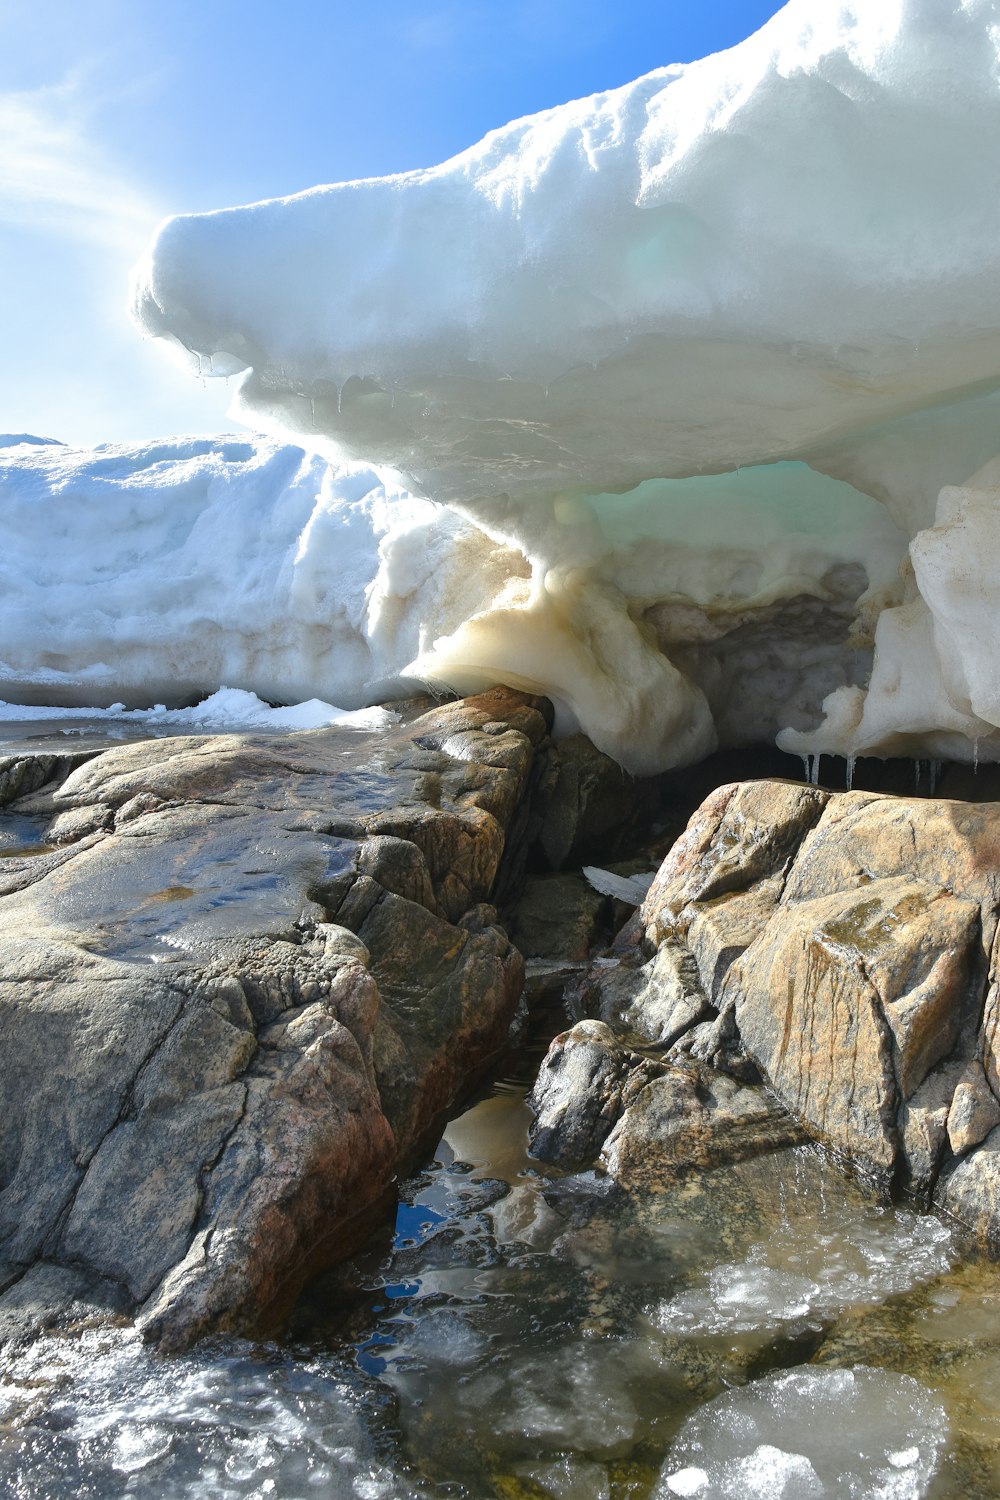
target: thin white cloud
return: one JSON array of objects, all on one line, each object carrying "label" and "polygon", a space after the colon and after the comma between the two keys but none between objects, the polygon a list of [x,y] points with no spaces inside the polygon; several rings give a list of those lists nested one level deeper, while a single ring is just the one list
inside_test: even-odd
[{"label": "thin white cloud", "polygon": [[0,222],[42,229],[130,251],[145,240],[161,215],[156,205],[116,164],[94,134],[89,113],[73,80],[28,92],[0,92]]}]

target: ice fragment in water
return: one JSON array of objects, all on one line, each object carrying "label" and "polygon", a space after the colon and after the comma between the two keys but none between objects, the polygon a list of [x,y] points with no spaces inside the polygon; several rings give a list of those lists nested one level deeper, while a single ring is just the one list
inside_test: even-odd
[{"label": "ice fragment in water", "polygon": [[487,1339],[471,1327],[467,1320],[455,1312],[445,1309],[438,1309],[419,1317],[399,1351],[407,1356],[415,1356],[431,1364],[466,1366],[475,1364],[482,1356],[487,1346]]},{"label": "ice fragment in water", "polygon": [[876,1303],[947,1271],[954,1254],[953,1234],[945,1224],[931,1216],[918,1216],[905,1209],[886,1209],[870,1205],[852,1212],[830,1209],[821,1235],[814,1236],[794,1217],[776,1226],[769,1238],[750,1247],[743,1262],[726,1262],[709,1269],[694,1286],[655,1306],[650,1313],[655,1326],[668,1333],[739,1333],[831,1318],[848,1307]]},{"label": "ice fragment in water", "polygon": [[695,1467],[688,1467],[666,1477],[666,1487],[670,1494],[682,1497],[697,1496],[703,1492],[708,1483],[708,1476],[703,1469]]},{"label": "ice fragment in water", "polygon": [[834,1500],[922,1500],[935,1472],[947,1433],[947,1417],[937,1397],[911,1377],[864,1367],[849,1370],[801,1368],[768,1376],[744,1388],[728,1391],[699,1409],[683,1426],[669,1454],[654,1492],[654,1500],[671,1500],[677,1478],[696,1468],[705,1474],[705,1482],[693,1493],[701,1500],[809,1500],[813,1496]]}]

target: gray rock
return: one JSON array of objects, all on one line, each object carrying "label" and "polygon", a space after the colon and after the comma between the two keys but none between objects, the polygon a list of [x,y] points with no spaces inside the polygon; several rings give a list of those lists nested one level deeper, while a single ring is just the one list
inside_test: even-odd
[{"label": "gray rock", "polygon": [[511,913],[510,930],[512,940],[526,959],[546,959],[581,962],[587,958],[597,942],[608,902],[578,874],[528,876],[521,898]]},{"label": "gray rock", "polygon": [[630,1100],[658,1070],[656,1064],[642,1058],[626,1047],[606,1024],[587,1019],[553,1040],[528,1100],[534,1117],[529,1129],[530,1151],[537,1158],[567,1167],[593,1162]]},{"label": "gray rock", "polygon": [[58,751],[50,753],[31,752],[21,755],[0,756],[0,806],[4,806],[45,786],[60,783],[75,769],[93,756],[93,751]]},{"label": "gray rock", "polygon": [[229,736],[137,742],[29,773],[6,768],[12,800],[0,818],[0,832],[28,828],[46,853],[0,859],[0,1115],[0,1256],[10,1283],[0,1309],[41,1305],[25,1295],[36,1265],[71,1267],[88,1281],[114,1284],[161,1347],[178,1347],[211,1330],[272,1327],[303,1278],[346,1251],[429,1122],[502,1044],[519,996],[524,966],[487,904],[508,856],[507,831],[525,796],[547,720],[526,696],[499,690],[425,712],[378,736],[334,729],[277,737]]},{"label": "gray rock", "polygon": [[544,808],[539,844],[553,869],[577,868],[596,859],[605,861],[651,809],[655,795],[654,785],[629,776],[618,763],[596,748],[586,736],[579,734],[562,739],[551,753],[552,761],[551,785]]}]

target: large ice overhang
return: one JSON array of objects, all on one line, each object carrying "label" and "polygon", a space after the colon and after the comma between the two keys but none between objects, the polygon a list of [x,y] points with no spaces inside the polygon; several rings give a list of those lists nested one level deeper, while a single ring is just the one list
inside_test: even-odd
[{"label": "large ice overhang", "polygon": [[[992,557],[993,477],[957,491],[1000,450],[1000,0],[793,0],[757,34],[730,51],[504,127],[453,160],[423,172],[315,189],[283,200],[167,221],[135,279],[135,314],[148,332],[174,340],[201,373],[242,374],[235,411],[251,425],[287,435],[334,460],[362,459],[392,466],[416,492],[457,510],[528,566],[447,639],[422,652],[414,667],[464,687],[491,675],[545,688],[623,761],[643,770],[703,754],[721,725],[703,663],[707,637],[757,636],[761,695],[783,692],[767,636],[791,656],[803,599],[831,605],[816,631],[838,637],[839,667],[812,671],[834,696],[824,725],[796,689],[786,744],[844,751],[992,754],[1000,691],[983,681],[987,654],[968,637],[996,639],[991,568],[980,564],[970,586],[968,557]],[[809,570],[791,568],[765,598],[730,588],[731,507],[719,538],[688,509],[689,541],[678,540],[667,481],[718,475],[729,485],[753,467],[755,505],[771,471],[786,530],[762,529],[751,573],[796,543],[797,515],[830,509]],[[843,531],[852,533],[858,573],[830,604]],[[688,606],[708,621],[697,640],[678,639],[676,621]],[[627,540],[639,486],[646,518],[640,547]],[[893,549],[859,495],[886,505]],[[676,584],[680,556],[711,599]],[[818,501],[813,480],[822,473],[842,483]]]}]

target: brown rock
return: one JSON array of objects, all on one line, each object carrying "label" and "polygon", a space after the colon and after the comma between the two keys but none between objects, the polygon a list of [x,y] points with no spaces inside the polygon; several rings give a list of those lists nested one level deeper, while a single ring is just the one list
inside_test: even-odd
[{"label": "brown rock", "polygon": [[899,798],[854,791],[832,797],[812,835],[804,842],[786,887],[784,899],[789,905],[837,891],[854,890],[872,881],[906,874],[930,887],[966,898],[979,906],[983,916],[982,949],[989,954],[1000,906],[1000,805]]},{"label": "brown rock", "polygon": [[974,983],[979,937],[979,911],[973,903],[904,879],[874,881],[855,891],[781,907],[762,934],[730,972],[727,988],[736,1001],[736,1019],[744,1046],[787,1107],[812,1131],[888,1181],[895,1166],[899,1145],[896,1111],[954,1044],[969,1007],[976,1003]]},{"label": "brown rock", "polygon": [[745,1086],[710,1068],[691,1063],[670,1067],[647,1083],[626,1107],[605,1144],[602,1163],[622,1186],[661,1192],[692,1171],[708,1169],[801,1142],[805,1135],[789,1114],[759,1088]]},{"label": "brown rock", "polygon": [[817,788],[791,783],[771,781],[735,784],[719,788],[703,803],[661,867],[640,911],[648,942],[656,945],[667,935],[685,935],[698,905],[740,892],[788,870],[805,835],[817,823],[831,795]]},{"label": "brown rock", "polygon": [[956,1086],[947,1117],[946,1127],[950,1148],[957,1157],[981,1143],[1000,1122],[1000,1105],[990,1088],[982,1064],[974,1059],[966,1067]]}]

